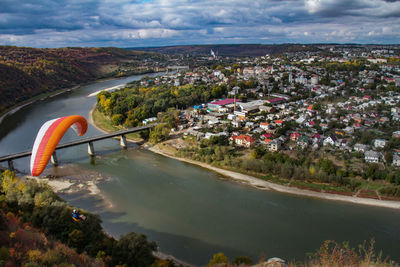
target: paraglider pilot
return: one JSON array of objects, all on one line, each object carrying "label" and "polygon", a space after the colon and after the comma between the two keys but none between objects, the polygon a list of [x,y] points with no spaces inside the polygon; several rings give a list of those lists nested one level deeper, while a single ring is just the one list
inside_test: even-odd
[{"label": "paraglider pilot", "polygon": [[72,216],[73,220],[77,221],[84,220],[87,218],[83,215],[79,214],[79,211],[75,209],[73,209]]}]

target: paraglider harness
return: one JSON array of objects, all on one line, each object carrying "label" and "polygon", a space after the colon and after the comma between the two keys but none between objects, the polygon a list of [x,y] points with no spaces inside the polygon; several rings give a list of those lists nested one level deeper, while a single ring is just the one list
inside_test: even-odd
[{"label": "paraglider harness", "polygon": [[72,219],[77,222],[82,220],[86,220],[86,217],[84,215],[80,215],[79,213],[80,212],[74,209],[72,213]]}]

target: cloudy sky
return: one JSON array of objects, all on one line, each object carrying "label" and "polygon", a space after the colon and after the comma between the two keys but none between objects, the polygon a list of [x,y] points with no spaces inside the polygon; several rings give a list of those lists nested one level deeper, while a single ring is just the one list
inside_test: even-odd
[{"label": "cloudy sky", "polygon": [[263,44],[292,43],[365,43],[400,44],[400,0],[67,0],[0,0],[0,45],[9,45],[43,47],[88,46],[106,46],[129,47],[156,46],[197,44],[259,43]]}]

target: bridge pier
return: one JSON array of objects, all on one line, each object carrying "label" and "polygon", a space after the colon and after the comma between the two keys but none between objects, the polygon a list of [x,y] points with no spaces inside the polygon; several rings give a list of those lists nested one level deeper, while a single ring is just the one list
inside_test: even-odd
[{"label": "bridge pier", "polygon": [[88,154],[91,156],[95,156],[95,152],[93,142],[88,142]]},{"label": "bridge pier", "polygon": [[58,166],[58,161],[56,153],[56,151],[54,151],[51,157],[51,162],[53,166]]},{"label": "bridge pier", "polygon": [[126,137],[125,135],[121,135],[120,140],[120,146],[125,149],[126,147],[127,149],[127,142]]},{"label": "bridge pier", "polygon": [[14,171],[14,165],[12,160],[8,160],[8,166],[10,171]]}]

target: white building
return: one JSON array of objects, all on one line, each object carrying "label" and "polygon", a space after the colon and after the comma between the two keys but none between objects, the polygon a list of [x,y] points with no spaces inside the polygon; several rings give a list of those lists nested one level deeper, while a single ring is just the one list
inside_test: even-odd
[{"label": "white building", "polygon": [[371,163],[378,163],[379,161],[380,156],[378,152],[370,150],[364,153],[364,158],[366,162]]},{"label": "white building", "polygon": [[373,142],[373,146],[376,148],[384,148],[387,142],[386,140],[382,139],[374,139]]}]

